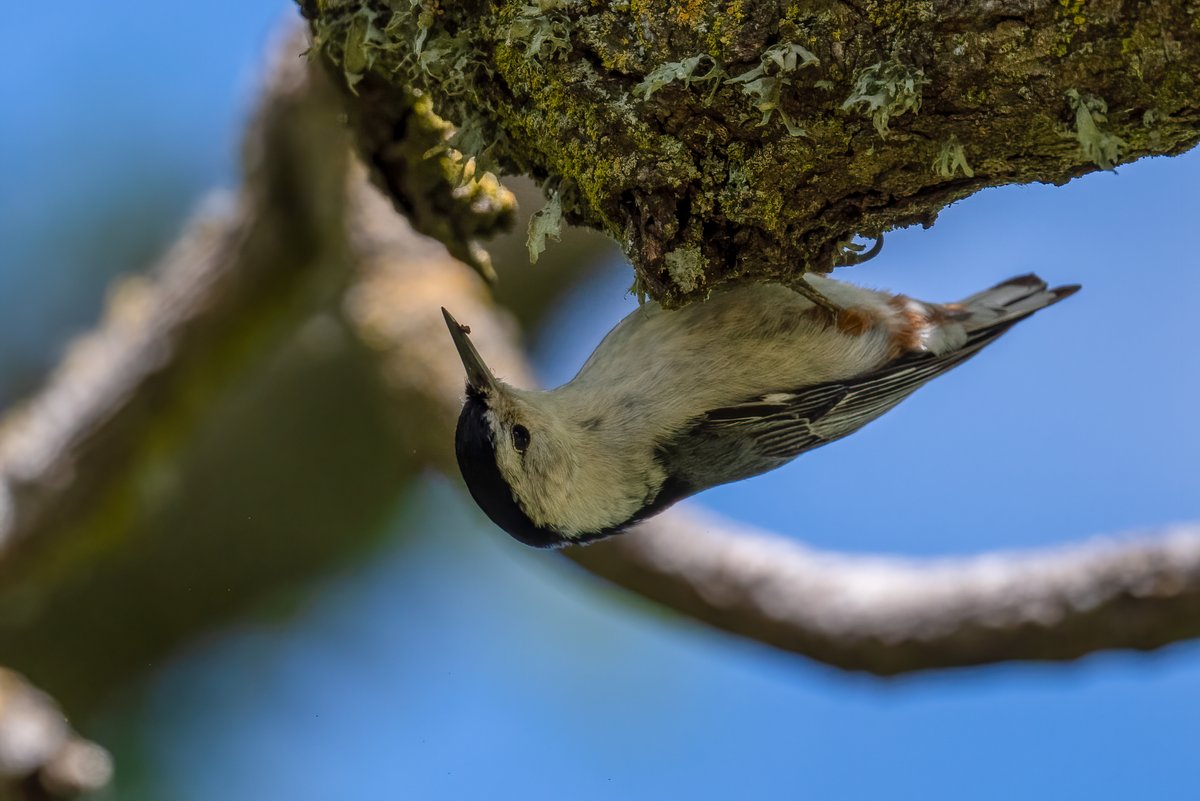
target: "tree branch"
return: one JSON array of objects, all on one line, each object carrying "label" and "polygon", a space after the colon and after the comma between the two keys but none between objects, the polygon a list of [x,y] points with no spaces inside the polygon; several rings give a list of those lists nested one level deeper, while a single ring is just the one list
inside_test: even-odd
[{"label": "tree branch", "polygon": [[[96,332],[77,341],[40,394],[5,416],[0,427],[0,586],[11,592],[14,584],[39,580],[22,550],[64,546],[56,537],[88,538],[79,515],[120,481],[134,487],[157,467],[155,455],[137,449],[157,436],[145,427],[185,428],[204,411],[203,402],[255,349],[312,311],[311,294],[323,290],[333,298],[337,264],[344,259],[343,214],[346,144],[327,86],[310,84],[293,48],[272,71],[263,103],[246,141],[246,185],[240,196],[198,216],[164,259],[151,281],[125,280],[112,292],[106,318]],[[9,567],[21,563],[19,574]]]},{"label": "tree branch", "polygon": [[1153,536],[1145,533],[1042,551],[988,554],[964,559],[913,560],[887,557],[856,557],[818,551],[696,513],[681,511],[648,521],[633,535],[567,554],[579,564],[616,584],[725,631],[843,669],[885,675],[1014,660],[1071,660],[1102,649],[1151,649],[1200,635],[1200,526],[1181,526]]},{"label": "tree branch", "polygon": [[150,276],[118,282],[99,327],[75,343],[39,393],[0,419],[0,661],[31,676],[76,716],[85,715],[127,678],[157,662],[187,638],[287,585],[322,571],[371,538],[418,465],[384,445],[387,432],[360,354],[335,317],[353,261],[346,225],[348,143],[333,90],[298,57],[305,43],[299,34],[281,43],[245,142],[245,181],[238,194],[202,209]]},{"label": "tree branch", "polygon": [[[376,365],[346,330],[341,311],[357,262],[399,262],[433,278],[455,263],[442,246],[414,234],[405,220],[375,198],[373,217],[360,209],[359,196],[368,196],[362,168],[353,168],[335,91],[299,55],[306,46],[301,35],[280,41],[255,118],[245,137],[245,180],[237,195],[204,206],[150,275],[117,282],[98,328],[78,340],[38,393],[0,419],[0,661],[30,675],[78,718],[120,686],[191,638],[269,597],[274,604],[304,583],[364,549],[391,517],[398,496],[419,473],[424,463],[396,439],[420,438],[424,427],[402,416],[390,427]],[[537,289],[520,294],[528,313],[536,317],[579,274],[545,260]],[[449,447],[429,438],[422,447]],[[436,296],[422,299],[436,310]]]},{"label": "tree branch", "polygon": [[562,0],[389,4],[380,0],[300,1],[325,59],[342,81],[361,149],[382,185],[403,208],[390,154],[409,151],[407,127],[395,124],[415,92],[459,128],[450,145],[478,158],[480,167],[531,174],[553,195],[568,221],[601,229],[623,244],[645,292],[668,305],[699,298],[722,281],[778,278],[802,269],[826,271],[842,260],[848,239],[914,223],[931,224],[941,208],[984,187],[1037,181],[1054,183],[1148,155],[1182,153],[1200,140],[1200,16],[1191,0],[1015,0],[934,2],[786,3],[781,0],[639,4]]}]

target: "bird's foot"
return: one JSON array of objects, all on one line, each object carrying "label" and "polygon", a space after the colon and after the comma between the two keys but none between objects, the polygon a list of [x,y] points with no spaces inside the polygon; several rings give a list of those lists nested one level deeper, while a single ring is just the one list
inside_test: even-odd
[{"label": "bird's foot", "polygon": [[872,259],[880,253],[883,245],[884,235],[880,233],[870,248],[850,242],[843,245],[840,253],[835,262],[835,267],[841,267],[856,266]]}]

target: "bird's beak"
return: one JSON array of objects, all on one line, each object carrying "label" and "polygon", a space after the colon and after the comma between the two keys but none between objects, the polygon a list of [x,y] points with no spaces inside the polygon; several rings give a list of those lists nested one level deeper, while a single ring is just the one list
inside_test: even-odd
[{"label": "bird's beak", "polygon": [[469,386],[476,391],[486,394],[493,394],[498,387],[498,382],[478,353],[468,336],[469,329],[459,324],[451,314],[443,307],[442,312],[465,369]]}]

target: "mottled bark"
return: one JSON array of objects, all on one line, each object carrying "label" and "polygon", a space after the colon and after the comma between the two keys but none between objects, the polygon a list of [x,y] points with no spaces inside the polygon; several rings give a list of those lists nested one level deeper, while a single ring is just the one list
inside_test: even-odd
[{"label": "mottled bark", "polygon": [[642,290],[669,304],[700,296],[722,281],[828,270],[837,263],[851,237],[934,220],[941,208],[987,186],[1037,181],[1054,183],[1151,154],[1177,154],[1193,146],[1200,135],[1200,4],[1192,0],[1000,0],[993,2],[788,2],[757,0],[646,3],[591,0],[510,0],[493,3],[394,0],[301,0],[324,58],[342,79],[361,149],[379,184],[405,209],[401,177],[410,165],[393,154],[413,151],[401,119],[416,96],[459,129],[448,143],[490,169],[528,173],[539,180],[569,221],[601,229],[621,243],[633,262]]}]

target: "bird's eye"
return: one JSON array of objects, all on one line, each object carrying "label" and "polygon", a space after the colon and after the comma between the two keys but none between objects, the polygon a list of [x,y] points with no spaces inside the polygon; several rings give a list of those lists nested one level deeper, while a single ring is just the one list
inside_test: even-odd
[{"label": "bird's eye", "polygon": [[514,448],[521,453],[525,452],[530,443],[530,433],[525,426],[518,424],[512,427],[512,440]]}]

